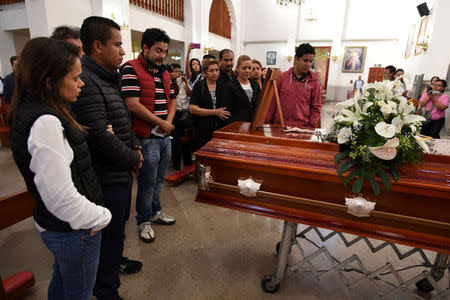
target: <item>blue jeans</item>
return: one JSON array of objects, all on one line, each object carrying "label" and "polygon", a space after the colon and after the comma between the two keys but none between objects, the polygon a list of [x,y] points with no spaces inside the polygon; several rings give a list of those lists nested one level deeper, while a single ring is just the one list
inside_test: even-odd
[{"label": "blue jeans", "polygon": [[90,300],[95,281],[99,261],[101,233],[90,237],[90,230],[78,230],[78,231],[63,233],[48,231],[41,232],[41,236],[45,244],[53,254],[55,259],[52,278],[48,290],[48,300],[59,299]]},{"label": "blue jeans", "polygon": [[144,158],[143,164],[139,171],[138,180],[138,188],[136,202],[136,208],[137,214],[136,219],[138,225],[144,222],[149,222],[151,218],[159,211],[161,210],[160,197],[163,183],[170,163],[171,147],[171,141],[169,137],[160,138],[139,139],[142,149],[143,158]]}]

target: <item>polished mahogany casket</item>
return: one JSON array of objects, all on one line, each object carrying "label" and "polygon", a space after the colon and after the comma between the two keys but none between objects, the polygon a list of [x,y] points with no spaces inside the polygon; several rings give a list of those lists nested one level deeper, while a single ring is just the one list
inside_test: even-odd
[{"label": "polished mahogany casket", "polygon": [[[350,187],[344,187],[343,180],[336,173],[334,157],[339,150],[338,144],[317,141],[315,134],[283,132],[279,125],[266,125],[259,131],[250,132],[250,123],[236,122],[215,132],[212,140],[196,153],[199,188],[196,201],[239,210],[298,223],[306,224],[436,251],[450,254],[450,156],[429,154],[424,154],[424,161],[415,166],[401,168],[401,179],[388,190],[375,197],[369,184],[363,187],[361,196],[376,204],[368,217],[358,217],[349,213],[345,198],[354,198]],[[244,180],[250,178],[261,185],[255,196],[246,196],[240,193],[237,180]]]}]

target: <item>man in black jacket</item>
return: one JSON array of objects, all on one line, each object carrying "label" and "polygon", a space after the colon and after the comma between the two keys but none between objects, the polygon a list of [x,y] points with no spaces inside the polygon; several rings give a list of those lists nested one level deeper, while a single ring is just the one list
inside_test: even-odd
[{"label": "man in black jacket", "polygon": [[[131,170],[140,168],[143,160],[138,141],[133,132],[128,111],[123,100],[120,95],[119,76],[117,70],[122,62],[122,58],[125,53],[122,47],[122,41],[119,25],[109,19],[101,17],[89,17],[83,21],[80,34],[85,55],[82,59],[83,72],[81,78],[85,85],[82,89],[77,101],[72,105],[72,109],[79,123],[88,128],[88,135],[87,139],[91,153],[93,167],[97,174],[103,193],[105,206],[111,211],[112,217],[110,224],[102,231],[102,238],[97,278],[93,294],[99,299],[122,299],[117,292],[120,285],[119,272],[120,266],[123,259],[122,255],[125,223],[128,218],[131,200],[132,177]],[[141,262],[130,261],[136,265],[137,272],[142,266]],[[111,123],[114,133],[105,130]]]},{"label": "man in black jacket", "polygon": [[220,70],[219,77],[216,83],[220,86],[224,86],[229,82],[234,79],[235,79],[235,76],[233,72],[234,60],[234,54],[232,50],[228,49],[224,49],[219,52],[219,56]]}]

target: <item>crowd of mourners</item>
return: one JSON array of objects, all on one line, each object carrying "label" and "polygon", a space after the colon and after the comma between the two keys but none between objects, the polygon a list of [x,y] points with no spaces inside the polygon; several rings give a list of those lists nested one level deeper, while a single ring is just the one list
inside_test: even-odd
[{"label": "crowd of mourners", "polygon": [[[189,44],[184,76],[180,64],[164,65],[170,42],[169,36],[161,29],[149,28],[142,35],[141,52],[137,58],[124,62],[120,25],[107,18],[93,16],[85,19],[80,29],[63,26],[56,28],[51,37],[34,38],[26,44],[19,57],[11,60],[14,71],[5,81],[4,96],[8,104],[11,129],[11,147],[15,161],[26,183],[27,188],[36,200],[33,216],[43,241],[54,256],[53,274],[48,289],[48,299],[90,299],[93,293],[97,299],[119,299],[120,273],[135,273],[141,270],[143,263],[123,256],[125,225],[129,218],[134,172],[137,179],[136,220],[139,238],[146,243],[155,242],[154,224],[173,225],[177,219],[163,212],[161,204],[161,191],[171,161],[174,169],[178,170],[193,163],[193,153],[211,140],[213,132],[235,121],[251,122],[265,81],[266,73],[260,62],[246,55],[239,56],[236,61],[232,49],[223,49],[217,57],[207,54],[201,60],[189,56],[196,44]],[[282,74],[276,83],[286,126],[315,127],[319,121],[322,102],[318,75],[310,70],[315,57],[315,50],[310,44],[301,44],[297,48],[293,66]],[[446,81],[438,79],[432,82],[431,92],[424,93],[420,102],[424,106],[433,105],[432,114],[438,123],[445,103],[441,92],[446,88]],[[280,124],[275,101],[271,102],[265,123]]]}]

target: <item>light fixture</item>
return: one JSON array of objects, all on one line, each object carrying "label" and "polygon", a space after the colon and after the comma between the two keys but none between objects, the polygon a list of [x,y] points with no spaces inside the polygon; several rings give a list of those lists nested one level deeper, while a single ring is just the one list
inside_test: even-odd
[{"label": "light fixture", "polygon": [[313,11],[311,6],[310,9],[306,16],[304,20],[308,23],[312,23],[317,21],[317,17],[314,16]]},{"label": "light fixture", "polygon": [[204,45],[202,49],[204,54],[206,54],[210,51],[214,49],[209,45],[208,46],[205,40],[203,43],[203,45]]},{"label": "light fixture", "polygon": [[294,5],[299,5],[297,6],[303,5],[301,4],[305,1],[303,0],[276,0],[276,3],[283,6]]},{"label": "light fixture", "polygon": [[338,56],[336,55],[332,55],[331,58],[334,62],[335,61],[338,59]]},{"label": "light fixture", "polygon": [[426,52],[429,46],[428,39],[429,41],[429,35],[427,35],[425,39],[421,42],[423,43],[417,43],[416,45],[422,49],[424,53],[425,52]]}]

